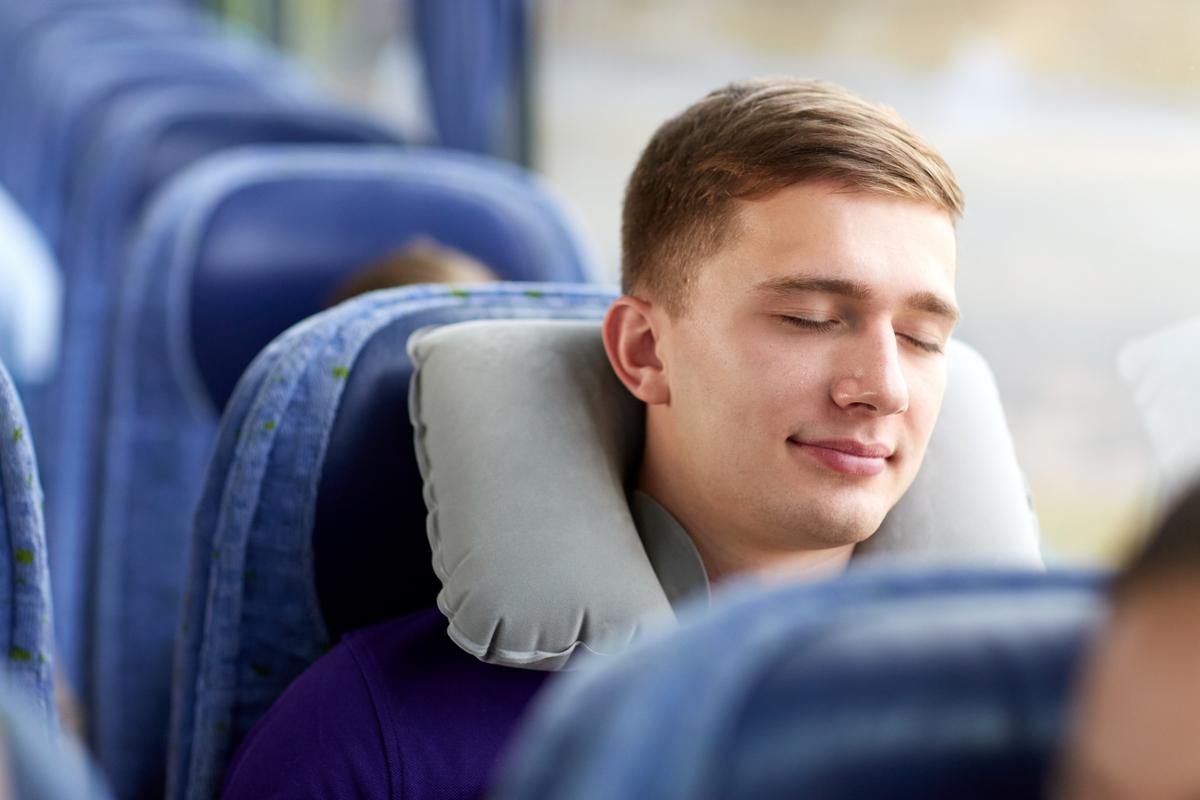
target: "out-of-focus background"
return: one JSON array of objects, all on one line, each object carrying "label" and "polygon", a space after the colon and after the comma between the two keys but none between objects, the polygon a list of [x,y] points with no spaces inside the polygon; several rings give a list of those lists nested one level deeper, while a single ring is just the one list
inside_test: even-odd
[{"label": "out-of-focus background", "polygon": [[[889,2],[862,0],[544,0],[537,5],[532,97],[532,165],[577,207],[614,280],[618,273],[619,214],[624,182],[644,142],[659,123],[707,91],[732,79],[767,73],[829,78],[896,109],[950,161],[967,196],[967,212],[960,225],[959,299],[966,315],[959,334],[984,352],[995,370],[1022,463],[1032,485],[1050,557],[1066,561],[1110,562],[1124,552],[1155,506],[1151,453],[1115,360],[1121,344],[1195,312],[1200,304],[1200,201],[1200,3],[1195,0],[900,0]],[[252,28],[296,52],[348,97],[368,105],[418,139],[431,128],[421,93],[402,5],[392,0],[227,0],[216,4],[234,24]]]}]

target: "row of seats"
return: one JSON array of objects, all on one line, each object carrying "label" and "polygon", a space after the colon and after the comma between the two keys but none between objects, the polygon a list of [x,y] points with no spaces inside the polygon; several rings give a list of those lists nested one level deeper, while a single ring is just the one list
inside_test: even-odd
[{"label": "row of seats", "polygon": [[[151,197],[169,180],[206,155],[252,143],[347,142],[395,145],[396,136],[374,122],[335,104],[288,62],[257,43],[233,39],[188,7],[169,3],[65,3],[4,5],[10,65],[0,89],[0,118],[5,119],[0,180],[40,230],[57,258],[63,286],[63,323],[58,370],[51,381],[28,391],[48,492],[47,514],[59,650],[67,677],[82,700],[92,743],[123,796],[139,796],[138,786],[161,783],[161,728],[165,719],[170,656],[182,563],[181,531],[187,530],[187,503],[161,508],[155,549],[132,557],[141,578],[117,587],[129,570],[114,565],[101,541],[105,522],[120,524],[105,492],[101,464],[106,446],[114,357],[113,340],[121,325],[120,303],[130,236]],[[140,684],[138,698],[126,704],[114,687],[126,679]],[[138,609],[154,609],[152,621],[140,617]],[[137,625],[138,634],[122,635],[129,623]],[[128,742],[129,731],[144,734]]]},{"label": "row of seats", "polygon": [[[556,202],[520,169],[465,154],[404,148],[392,130],[333,101],[293,64],[257,42],[232,37],[186,5],[147,1],[58,0],[40,6],[0,2],[0,31],[11,66],[0,80],[0,181],[38,227],[57,259],[65,292],[59,368],[50,383],[24,386],[47,489],[46,513],[58,652],[65,674],[82,701],[90,744],[120,797],[159,797],[164,789],[173,661],[192,525],[220,416],[246,366],[278,333],[321,310],[331,288],[353,269],[423,234],[465,251],[511,280],[577,282],[594,273],[591,254]],[[248,722],[223,723],[230,710],[193,710],[191,697],[224,692],[222,671],[197,671],[204,631],[242,622],[207,612],[232,586],[207,584],[209,546],[193,547],[188,613],[175,676],[171,797],[209,796],[223,765],[196,754],[221,753]],[[296,646],[287,665],[254,662],[275,692],[330,640],[324,631],[316,644]],[[387,614],[392,605],[342,597],[335,631]],[[385,523],[361,506],[345,512],[379,531]],[[421,530],[419,492],[403,513]],[[462,298],[443,292],[432,305],[458,306]],[[531,302],[524,289],[513,292],[512,309]],[[272,695],[257,692],[253,707],[261,711]],[[267,582],[273,559],[258,574]]]}]

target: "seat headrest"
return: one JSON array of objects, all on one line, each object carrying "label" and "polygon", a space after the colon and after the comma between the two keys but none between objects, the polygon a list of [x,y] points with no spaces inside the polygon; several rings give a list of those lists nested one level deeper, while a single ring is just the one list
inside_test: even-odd
[{"label": "seat headrest", "polygon": [[[215,74],[202,80],[192,79],[185,85],[148,89],[114,102],[114,112],[100,131],[106,152],[121,154],[125,173],[106,173],[106,182],[83,187],[100,196],[122,180],[130,184],[130,208],[143,209],[148,198],[175,176],[214,153],[247,146],[264,145],[283,147],[298,145],[400,145],[397,134],[359,114],[326,107],[304,106],[297,99],[261,93],[255,86],[239,86]],[[104,202],[108,197],[88,196],[87,202]]]},{"label": "seat headrest", "polygon": [[[625,496],[640,456],[642,408],[615,377],[605,355],[597,322],[472,321],[416,333],[408,342],[416,372],[409,397],[418,461],[423,476],[434,567],[443,584],[437,600],[459,645],[481,659],[507,665],[552,669],[561,668],[578,647],[602,653],[622,650],[646,619],[671,613],[635,526]],[[948,389],[918,480],[861,552],[863,556],[900,556],[912,561],[1041,567],[1037,529],[992,377],[981,357],[965,344],[953,341],[948,352]]]},{"label": "seat headrest", "polygon": [[737,588],[721,607],[643,647],[552,684],[527,723],[494,797],[511,800],[569,797],[581,800],[615,797],[696,798],[827,798],[831,800],[948,797],[1001,798],[1042,796],[1065,721],[1076,666],[1102,615],[1101,582],[1096,575],[961,571],[881,572],[872,569],[823,584]]},{"label": "seat headrest", "polygon": [[[435,150],[325,146],[245,149],[206,160],[203,175],[182,176],[172,188],[192,195],[187,228],[176,233],[181,244],[174,257],[191,261],[190,308],[181,310],[180,318],[190,321],[190,332],[183,334],[195,356],[195,368],[217,407],[222,407],[243,368],[264,345],[294,321],[319,310],[335,284],[351,272],[422,235],[452,246],[482,261],[505,280],[581,282],[594,270],[592,256],[564,208],[526,172],[495,160]],[[263,296],[273,297],[269,306],[260,303]]]},{"label": "seat headrest", "polygon": [[[614,298],[611,289],[575,284],[498,283],[471,287],[422,285],[383,290],[353,298],[290,328],[261,352],[247,370],[225,410],[192,529],[190,566],[176,663],[177,713],[172,720],[173,777],[217,792],[223,760],[282,691],[347,630],[433,607],[437,587],[423,530],[425,514],[405,407],[411,366],[403,351],[408,337],[419,328],[481,318],[563,318],[600,320]],[[219,693],[208,690],[230,674],[236,678]]]}]

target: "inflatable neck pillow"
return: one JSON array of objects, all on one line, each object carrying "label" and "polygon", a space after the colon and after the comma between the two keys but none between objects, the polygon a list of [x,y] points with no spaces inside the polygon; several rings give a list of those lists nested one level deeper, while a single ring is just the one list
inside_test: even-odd
[{"label": "inflatable neck pillow", "polygon": [[[417,331],[407,345],[416,370],[410,388],[410,409],[428,513],[427,524],[434,569],[442,584],[437,604],[449,622],[449,635],[462,648],[486,662],[537,669],[560,669],[577,650],[611,654],[624,649],[648,620],[671,616],[671,609],[634,524],[626,494],[641,457],[644,408],[618,381],[605,356],[598,322],[483,319]],[[857,549],[852,563],[889,556],[922,563],[1041,567],[1038,530],[991,373],[978,352],[954,340],[948,351],[948,382],[942,409],[918,477],[875,534]]]}]

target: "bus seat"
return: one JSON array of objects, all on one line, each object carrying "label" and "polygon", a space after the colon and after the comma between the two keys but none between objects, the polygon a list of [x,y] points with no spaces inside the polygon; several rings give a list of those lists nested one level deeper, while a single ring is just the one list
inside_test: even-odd
[{"label": "bus seat", "polygon": [[953,797],[989,798],[1043,797],[1065,723],[1070,686],[1082,652],[1102,612],[1100,577],[1086,574],[1044,574],[961,570],[888,573],[874,569],[825,583],[732,589],[732,598],[710,614],[593,670],[584,669],[551,686],[540,698],[503,770],[495,798],[514,800],[569,797],[579,800],[620,797],[689,798],[825,798],[829,800]]},{"label": "bus seat", "polygon": [[[108,641],[86,645],[88,631],[109,630],[107,625],[96,626],[95,619],[123,618],[123,611],[111,608],[105,587],[111,570],[127,570],[117,551],[106,551],[102,534],[108,497],[102,493],[103,448],[108,408],[105,394],[112,358],[110,348],[120,284],[125,279],[124,246],[150,196],[173,176],[206,154],[259,142],[308,143],[396,144],[393,134],[356,114],[315,106],[282,108],[216,95],[178,91],[170,101],[155,93],[153,102],[115,117],[97,134],[95,170],[82,173],[87,180],[76,189],[78,200],[91,203],[77,210],[75,240],[81,243],[65,270],[66,324],[63,335],[62,369],[47,389],[53,413],[51,484],[55,492],[50,509],[57,605],[65,618],[59,624],[66,660],[91,712],[101,763],[112,769],[106,754],[110,741],[115,748],[121,736],[107,730],[109,718],[134,712],[134,704],[116,700],[109,677],[90,670],[88,665],[107,664]],[[86,598],[82,587],[92,585],[97,596]],[[170,645],[164,644],[160,657],[169,661]],[[162,709],[166,708],[164,677]],[[137,725],[121,730],[142,730]],[[174,631],[174,620],[165,629]]]},{"label": "bus seat", "polygon": [[57,731],[57,714],[54,704],[53,669],[54,649],[52,633],[51,606],[42,505],[43,499],[34,449],[21,402],[6,369],[0,364],[0,524],[0,621],[0,657],[4,657],[4,672],[9,683],[27,696],[42,723]]},{"label": "bus seat", "polygon": [[252,94],[264,102],[312,101],[317,95],[315,88],[297,82],[281,61],[263,58],[256,50],[243,51],[220,39],[198,38],[187,33],[145,41],[100,43],[87,50],[88,68],[43,81],[41,89],[51,94],[36,105],[30,117],[31,140],[28,149],[12,148],[9,153],[18,160],[10,174],[14,191],[62,257],[66,258],[70,232],[64,219],[71,179],[97,155],[92,139],[113,115],[117,101],[154,89],[224,88],[229,94]]},{"label": "bus seat", "polygon": [[[577,280],[594,267],[560,208],[523,171],[491,160],[426,151],[411,154],[392,148],[311,147],[257,148],[215,156],[182,176],[155,201],[132,251],[113,350],[111,390],[100,494],[104,507],[98,551],[97,675],[111,678],[96,695],[127,719],[135,695],[165,714],[167,680],[188,531],[220,410],[235,381],[260,348],[293,323],[320,310],[334,285],[351,271],[424,234],[479,257],[504,276],[525,279],[547,276]],[[148,690],[146,673],[130,669],[132,652],[153,652],[162,689]]]},{"label": "bus seat", "polygon": [[[48,511],[49,530],[69,544],[53,546],[56,592],[70,591],[75,582],[56,576],[74,568],[64,565],[74,561],[73,544],[79,537],[75,530],[94,514],[82,487],[88,479],[87,463],[97,445],[85,426],[85,419],[97,413],[97,385],[101,378],[101,359],[111,305],[109,280],[115,280],[120,271],[112,267],[113,276],[96,274],[95,263],[109,264],[117,258],[137,211],[131,198],[108,208],[81,208],[77,203],[73,213],[80,216],[70,233],[78,244],[65,250],[61,238],[56,248],[63,277],[63,323],[60,368],[45,385],[37,388],[33,424],[43,451],[43,461],[51,502]],[[63,639],[65,660],[75,682],[84,683],[72,636]],[[126,183],[144,179],[137,167],[145,162],[148,153],[138,153],[133,160],[113,166],[125,171]],[[59,594],[60,624],[69,624],[75,615],[68,611],[78,605]],[[246,82],[244,78],[223,72],[219,77],[210,74],[205,80]],[[92,156],[108,166],[115,154],[92,148]],[[48,178],[62,178],[75,168],[59,174],[49,167],[55,160],[47,158]],[[98,146],[103,129],[88,132]],[[80,178],[91,172],[79,164]],[[97,217],[106,224],[96,232]],[[43,218],[41,225],[45,230],[48,220]],[[66,164],[65,156],[57,162]]]},{"label": "bus seat", "polygon": [[[259,84],[258,94],[288,96],[301,93],[284,60],[257,46],[217,34],[216,25],[201,25],[202,16],[178,6],[143,8],[117,3],[100,15],[98,3],[84,11],[31,18],[46,21],[45,36],[30,45],[18,76],[6,79],[3,114],[15,119],[0,151],[14,166],[5,170],[5,182],[25,189],[25,202],[57,254],[63,271],[64,315],[62,369],[45,384],[29,387],[30,423],[38,436],[49,497],[48,524],[54,538],[64,540],[51,548],[56,574],[81,569],[74,544],[80,538],[75,529],[93,512],[81,506],[82,461],[95,447],[94,439],[63,440],[63,436],[83,436],[60,425],[58,404],[66,404],[67,428],[75,418],[90,411],[89,397],[62,398],[64,372],[93,370],[97,360],[80,357],[72,343],[72,329],[86,325],[76,307],[95,302],[104,316],[106,299],[71,280],[71,263],[63,260],[59,225],[67,175],[83,172],[82,155],[67,151],[82,150],[116,97],[155,84],[223,84],[246,93]],[[63,660],[74,683],[87,692],[76,638],[60,630]],[[57,579],[59,626],[70,625],[79,615],[70,610],[79,603],[64,598],[80,581]],[[93,240],[79,249],[94,258],[100,245]],[[106,242],[122,235],[105,228]],[[86,63],[87,69],[63,69],[73,63]],[[14,96],[15,89],[24,89],[23,99]]]},{"label": "bus seat", "polygon": [[6,53],[6,69],[0,72],[0,145],[0,165],[8,164],[6,148],[18,137],[28,142],[27,115],[39,100],[37,86],[43,81],[36,75],[47,69],[59,69],[95,41],[133,34],[148,36],[201,30],[203,17],[179,5],[150,0],[59,0],[45,3],[0,3],[0,52]]},{"label": "bus seat", "polygon": [[[215,796],[226,761],[242,738],[288,684],[333,643],[345,628],[432,608],[437,590],[424,530],[425,511],[406,409],[410,367],[404,349],[408,335],[420,327],[478,318],[600,319],[614,296],[610,289],[512,283],[469,288],[413,287],[373,293],[342,304],[289,331],[263,352],[244,376],[227,407],[196,517],[173,698],[171,798]],[[442,622],[441,635],[427,646],[446,656]]]}]

